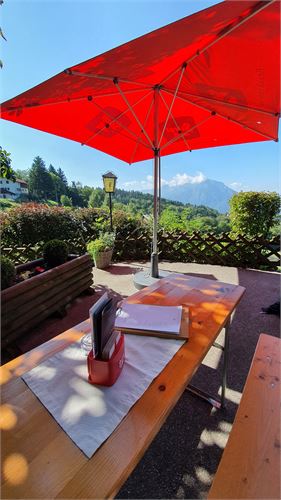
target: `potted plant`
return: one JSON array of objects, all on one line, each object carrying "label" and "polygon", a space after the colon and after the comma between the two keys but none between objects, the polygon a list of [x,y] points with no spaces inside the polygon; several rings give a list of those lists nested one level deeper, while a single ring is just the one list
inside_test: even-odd
[{"label": "potted plant", "polygon": [[92,241],[87,244],[87,250],[89,254],[90,254],[94,261],[95,267],[102,269],[106,268],[110,266],[112,257],[114,244],[115,240],[115,233],[104,232],[106,233],[100,234],[99,238]]},{"label": "potted plant", "polygon": [[9,258],[2,256],[1,259],[1,290],[3,290],[13,285],[15,280],[16,274],[16,270],[15,266],[11,260]]},{"label": "potted plant", "polygon": [[43,256],[47,269],[51,269],[52,268],[60,265],[67,262],[69,253],[68,246],[65,242],[57,239],[54,239],[49,241],[44,245],[43,250]]}]

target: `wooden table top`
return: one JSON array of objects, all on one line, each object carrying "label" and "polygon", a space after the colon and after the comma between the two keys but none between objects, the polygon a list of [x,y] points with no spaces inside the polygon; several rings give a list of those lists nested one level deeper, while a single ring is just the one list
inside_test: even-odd
[{"label": "wooden table top", "polygon": [[174,274],[132,295],[127,301],[134,303],[173,305],[182,305],[184,309],[189,308],[190,326],[189,324],[190,337],[129,412],[109,438],[97,451],[91,459],[87,458],[71,440],[23,381],[20,376],[81,337],[84,333],[89,331],[89,321],[82,323],[1,367],[0,378],[2,393],[1,421],[2,437],[2,498],[106,498],[114,496],[136,466],[178,400],[216,338],[229,319],[245,291],[243,287],[197,277]]}]

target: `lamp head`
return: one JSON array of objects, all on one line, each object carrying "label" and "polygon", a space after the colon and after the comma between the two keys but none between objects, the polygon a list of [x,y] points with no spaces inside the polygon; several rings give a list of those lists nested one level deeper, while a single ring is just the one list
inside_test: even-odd
[{"label": "lamp head", "polygon": [[103,179],[104,189],[106,193],[113,193],[115,192],[117,177],[111,172],[106,172],[108,173],[102,175]]}]

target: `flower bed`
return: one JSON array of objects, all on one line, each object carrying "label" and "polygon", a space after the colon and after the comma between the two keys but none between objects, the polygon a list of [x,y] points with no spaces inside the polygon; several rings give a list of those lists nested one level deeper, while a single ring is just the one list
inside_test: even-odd
[{"label": "flower bed", "polygon": [[[16,284],[6,289],[1,292],[1,301],[2,305],[1,314],[1,319],[2,327],[1,338],[2,348],[6,347],[21,336],[53,313],[60,310],[84,291],[90,288],[93,283],[92,268],[92,261],[89,255],[86,254],[80,257],[72,258],[67,262]],[[17,272],[22,272],[29,271],[41,264],[41,258],[31,263],[25,264],[17,267]]]}]

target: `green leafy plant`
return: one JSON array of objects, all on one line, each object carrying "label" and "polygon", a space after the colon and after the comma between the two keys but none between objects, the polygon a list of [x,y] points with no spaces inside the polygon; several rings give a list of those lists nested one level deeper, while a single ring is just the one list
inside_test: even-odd
[{"label": "green leafy plant", "polygon": [[241,192],[232,196],[229,203],[230,205],[230,222],[233,233],[241,233],[251,237],[260,235],[267,237],[270,229],[277,221],[277,216],[280,210],[280,197],[278,193],[274,192]]},{"label": "green leafy plant", "polygon": [[[16,177],[14,172],[11,166],[11,162],[10,153],[0,147],[0,176],[7,179],[11,180],[14,182],[16,181]],[[0,31],[1,33],[1,29],[0,27]]]},{"label": "green leafy plant", "polygon": [[113,249],[115,240],[115,234],[113,233],[106,232],[102,234],[100,234],[99,238],[89,242],[87,245],[87,250],[90,255],[94,258],[99,254],[106,251],[111,250]]},{"label": "green leafy plant", "polygon": [[77,218],[75,213],[70,210],[63,207],[54,206],[52,207],[45,204],[29,203],[24,204],[12,209],[8,212],[0,213],[1,231],[1,237],[2,243],[8,246],[13,245],[35,244],[40,241],[45,243],[53,239],[82,239],[84,231],[82,220]]},{"label": "green leafy plant", "polygon": [[6,257],[2,256],[1,259],[1,289],[3,290],[13,285],[13,283],[15,279],[16,273],[15,266],[11,260]]},{"label": "green leafy plant", "polygon": [[68,245],[63,241],[56,239],[51,240],[44,245],[43,252],[43,257],[46,264],[48,268],[52,268],[60,265],[66,262],[68,257]]}]

